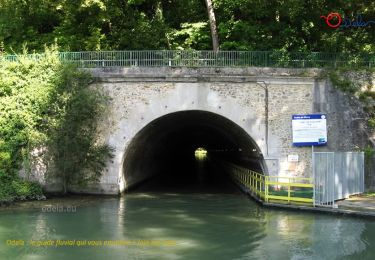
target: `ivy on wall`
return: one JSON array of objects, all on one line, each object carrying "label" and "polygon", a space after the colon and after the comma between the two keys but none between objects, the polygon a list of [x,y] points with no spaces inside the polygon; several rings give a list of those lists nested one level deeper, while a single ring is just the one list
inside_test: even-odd
[{"label": "ivy on wall", "polygon": [[[363,103],[365,112],[368,114],[368,119],[367,123],[371,130],[375,130],[375,86],[373,80],[373,76],[375,72],[375,69],[368,68],[364,69],[358,69],[357,71],[353,71],[353,69],[341,68],[336,69],[328,71],[328,76],[334,87],[346,93],[349,93],[356,96]],[[360,77],[355,79],[353,76],[355,74]]]},{"label": "ivy on wall", "polygon": [[[0,60],[0,199],[15,199],[20,198],[18,191],[23,190],[22,196],[31,198],[36,194],[41,194],[41,188],[36,184],[28,184],[18,178],[18,172],[22,166],[27,167],[31,165],[29,156],[32,151],[41,147],[45,147],[46,153],[43,157],[50,162],[49,174],[63,180],[64,192],[68,191],[69,185],[74,184],[84,185],[99,178],[106,161],[111,155],[111,148],[106,145],[96,143],[96,122],[106,104],[106,97],[99,91],[89,85],[94,81],[89,75],[67,64],[62,64],[58,58],[57,51],[54,46],[53,48],[47,48],[44,54],[38,57],[31,58],[25,54],[18,55],[17,61]],[[29,185],[28,191],[16,183]]]}]

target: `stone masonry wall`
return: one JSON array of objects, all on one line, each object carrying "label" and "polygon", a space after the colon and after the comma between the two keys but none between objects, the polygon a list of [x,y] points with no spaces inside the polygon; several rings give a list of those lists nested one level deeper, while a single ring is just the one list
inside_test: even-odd
[{"label": "stone masonry wall", "polygon": [[[328,146],[315,149],[321,151],[351,151],[364,142],[360,129],[360,119],[364,117],[362,109],[356,101],[334,89],[327,80],[317,80],[318,70],[254,68],[211,68],[194,69],[182,68],[100,68],[89,70],[99,81],[93,86],[100,89],[110,97],[107,109],[99,124],[98,138],[100,142],[105,142],[115,148],[115,156],[108,164],[99,184],[93,184],[85,188],[76,188],[77,192],[102,193],[115,194],[126,189],[126,180],[123,171],[124,158],[130,143],[133,138],[141,129],[154,120],[169,113],[188,110],[201,110],[216,113],[229,119],[245,130],[254,140],[263,154],[270,175],[311,177],[311,147],[292,147],[292,122],[291,118],[293,114],[306,114],[318,112],[327,113],[328,121]],[[268,145],[266,141],[265,90],[267,86],[269,95],[268,114]],[[288,154],[298,154],[299,162],[287,162]]]}]

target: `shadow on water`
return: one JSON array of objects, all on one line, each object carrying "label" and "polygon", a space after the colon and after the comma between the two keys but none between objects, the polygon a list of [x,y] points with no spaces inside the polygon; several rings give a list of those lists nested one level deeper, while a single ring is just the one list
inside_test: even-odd
[{"label": "shadow on water", "polygon": [[[264,209],[238,191],[220,170],[202,161],[194,163],[180,171],[163,173],[125,194],[120,198],[93,198],[91,202],[86,199],[83,203],[76,203],[77,211],[69,213],[54,212],[50,213],[44,212],[40,209],[21,211],[0,211],[0,259],[141,259],[278,259],[375,259],[375,223],[368,220],[298,212]],[[36,247],[28,245],[21,247],[8,246],[5,241],[10,239],[34,240],[49,240],[100,241],[171,241],[169,245],[138,244],[115,246],[98,245],[92,246]],[[65,200],[63,205],[68,207],[72,200]]]},{"label": "shadow on water", "polygon": [[[219,169],[202,161],[197,161],[192,168],[188,167],[177,173],[167,172],[156,176],[124,197],[124,207],[128,210],[126,215],[127,227],[123,234],[136,233],[144,239],[153,236],[176,240],[178,244],[174,249],[170,249],[167,254],[170,259],[343,259],[355,259],[358,255],[366,259],[373,259],[375,249],[370,247],[364,231],[369,223],[363,220],[340,218],[340,217],[306,213],[263,209],[253,201],[243,195]],[[372,223],[370,229],[375,227]]]},{"label": "shadow on water", "polygon": [[[224,259],[223,256],[234,259],[238,258],[253,250],[257,247],[258,243],[265,235],[265,225],[263,212],[255,205],[247,211],[242,211],[242,204],[247,202],[245,198],[234,195],[202,194],[196,193],[194,194],[148,193],[146,194],[131,194],[124,200],[126,209],[132,208],[126,215],[127,228],[123,233],[137,234],[144,239],[150,239],[150,235],[155,239],[171,239],[177,241],[177,246],[170,249],[169,253],[174,255],[175,258],[188,259],[198,258],[205,259]],[[248,218],[249,214],[255,217]],[[251,229],[245,228],[251,225]]]},{"label": "shadow on water", "polygon": [[[255,203],[251,202],[252,207],[247,207],[249,201],[237,188],[230,179],[212,164],[208,164],[206,159],[202,158],[189,164],[185,164],[185,168],[175,171],[163,172],[124,195],[124,208],[132,210],[126,210],[126,217],[127,227],[123,234],[137,234],[144,239],[150,239],[150,235],[155,238],[176,240],[178,246],[169,249],[168,256],[172,259],[223,259],[224,254],[229,259],[239,259],[247,253],[252,251],[258,246],[258,242],[265,236],[264,212]],[[245,203],[247,210],[242,210]],[[245,227],[251,225],[251,230]],[[254,216],[249,219],[249,215]]]}]

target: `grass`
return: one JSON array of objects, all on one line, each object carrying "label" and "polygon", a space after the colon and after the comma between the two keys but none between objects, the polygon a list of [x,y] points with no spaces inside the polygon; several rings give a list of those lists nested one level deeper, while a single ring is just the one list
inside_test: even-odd
[{"label": "grass", "polygon": [[375,191],[370,191],[366,192],[360,195],[364,197],[375,198]]},{"label": "grass", "polygon": [[[291,190],[290,195],[290,197],[309,198],[313,198],[313,190]],[[269,191],[269,195],[278,196],[288,196],[288,191],[286,190],[278,190],[280,191],[272,190],[274,191]],[[374,195],[375,197],[375,192]]]}]

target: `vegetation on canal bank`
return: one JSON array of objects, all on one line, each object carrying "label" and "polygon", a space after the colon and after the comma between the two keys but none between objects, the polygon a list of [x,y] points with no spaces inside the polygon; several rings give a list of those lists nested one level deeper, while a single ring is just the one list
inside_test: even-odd
[{"label": "vegetation on canal bank", "polygon": [[[0,201],[11,201],[21,199],[35,199],[42,198],[42,189],[38,184],[27,181],[27,176],[30,172],[33,164],[31,154],[36,150],[43,150],[44,163],[48,165],[48,175],[61,178],[65,192],[67,192],[69,185],[74,184],[84,185],[88,182],[98,180],[107,158],[111,156],[111,148],[106,145],[97,144],[95,139],[96,123],[105,104],[106,98],[101,92],[88,86],[94,81],[88,74],[69,65],[60,63],[56,48],[47,49],[42,56],[32,58],[25,55],[19,55],[16,61],[0,60],[0,197]],[[24,181],[18,175],[21,168],[27,173]]]},{"label": "vegetation on canal bank", "polygon": [[45,198],[43,194],[42,189],[40,185],[36,183],[22,180],[16,176],[11,174],[7,174],[3,172],[0,172],[0,206],[3,204],[7,204],[16,200],[32,200],[36,199],[39,200]]}]

